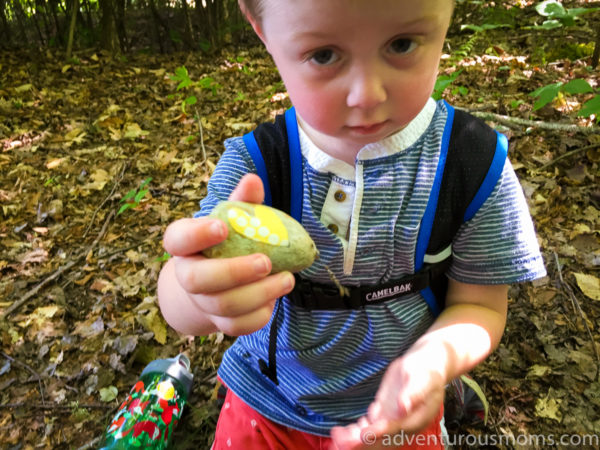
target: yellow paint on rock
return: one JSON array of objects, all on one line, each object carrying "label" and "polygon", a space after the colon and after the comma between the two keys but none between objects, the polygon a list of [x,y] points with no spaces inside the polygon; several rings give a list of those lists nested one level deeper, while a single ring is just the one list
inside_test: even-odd
[{"label": "yellow paint on rock", "polygon": [[228,219],[231,226],[235,231],[249,239],[275,246],[289,246],[288,232],[282,221],[273,210],[262,205],[257,205],[254,209],[253,217],[241,209],[233,206],[228,212]]}]

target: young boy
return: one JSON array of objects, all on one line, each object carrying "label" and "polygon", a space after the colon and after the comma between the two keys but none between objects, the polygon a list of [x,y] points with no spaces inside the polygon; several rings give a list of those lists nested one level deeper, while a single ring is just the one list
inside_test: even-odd
[{"label": "young boy", "polygon": [[[270,275],[271,263],[265,255],[258,254],[228,259],[205,259],[199,252],[226,239],[227,228],[223,222],[205,217],[219,201],[229,199],[263,203],[263,185],[242,138],[228,139],[225,151],[213,175],[196,219],[183,219],[169,225],[164,237],[165,249],[173,255],[160,274],[158,292],[162,313],[172,327],[185,334],[205,335],[218,330],[239,337],[225,355],[218,375],[229,388],[217,427],[214,449],[389,448],[400,443],[398,433],[406,433],[403,448],[410,448],[409,433],[419,432],[430,440],[412,441],[415,448],[444,448],[440,436],[444,387],[454,378],[478,365],[499,343],[506,321],[508,284],[537,278],[546,274],[521,189],[508,160],[490,196],[471,220],[461,226],[453,241],[444,311],[435,319],[419,292],[357,309],[313,310],[296,306],[285,297],[294,287],[294,276],[286,272]],[[331,284],[327,265],[344,287],[371,286],[413,273],[416,241],[440,154],[440,136],[449,113],[446,103],[430,100],[454,3],[450,0],[240,0],[242,10],[274,59],[296,111],[302,155],[303,190],[302,222],[317,244],[321,257],[300,276],[313,282]],[[261,369],[272,356],[277,363],[276,379]],[[276,327],[276,345],[270,347],[270,328]]]}]

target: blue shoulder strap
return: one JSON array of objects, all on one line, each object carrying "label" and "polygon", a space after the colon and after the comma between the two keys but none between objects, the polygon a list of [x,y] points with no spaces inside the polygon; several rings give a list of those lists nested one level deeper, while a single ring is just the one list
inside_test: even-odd
[{"label": "blue shoulder strap", "polygon": [[[415,254],[415,263],[414,268],[415,274],[423,268],[425,254],[428,247],[436,211],[448,150],[454,117],[454,108],[447,103],[448,116],[442,137],[439,160],[430,195],[420,227],[417,239]],[[441,313],[440,307],[431,289],[428,287],[421,291],[421,293],[435,317]]]},{"label": "blue shoulder strap", "polygon": [[[291,187],[290,198],[291,202],[290,215],[299,222],[301,221],[303,188],[302,183],[302,158],[295,108],[292,107],[285,112],[285,118],[287,138],[289,151],[290,171],[290,183]],[[262,180],[265,192],[265,204],[272,206],[272,197],[268,174],[264,158],[254,135],[254,131],[243,135],[244,142],[257,169],[257,173]]]},{"label": "blue shoulder strap", "polygon": [[290,215],[301,224],[303,193],[303,187],[302,178],[303,174],[302,167],[302,158],[297,121],[294,107],[288,109],[285,114],[288,143],[290,157],[291,185],[291,202]]},{"label": "blue shoulder strap", "polygon": [[497,136],[497,140],[494,157],[487,173],[480,187],[472,201],[467,208],[462,222],[466,222],[472,218],[492,192],[500,177],[504,168],[508,151],[508,141],[506,136],[496,131]]},{"label": "blue shoulder strap", "polygon": [[244,135],[243,138],[245,145],[256,167],[258,176],[262,179],[265,195],[264,204],[271,206],[272,204],[272,199],[269,180],[265,162],[253,132],[251,132]]}]

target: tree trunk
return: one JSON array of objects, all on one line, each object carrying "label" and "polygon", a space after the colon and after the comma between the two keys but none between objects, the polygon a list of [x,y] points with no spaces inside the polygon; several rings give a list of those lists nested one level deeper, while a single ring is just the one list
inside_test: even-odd
[{"label": "tree trunk", "polygon": [[67,44],[66,57],[67,60],[71,59],[76,22],[77,14],[79,7],[79,0],[72,0],[72,7],[68,38]]},{"label": "tree trunk", "polygon": [[30,10],[35,12],[31,15],[31,21],[33,22],[35,30],[36,30],[40,44],[40,48],[43,48],[45,43],[38,21],[38,13],[37,9],[31,0],[28,0],[28,6]]},{"label": "tree trunk", "polygon": [[85,11],[86,23],[90,33],[93,37],[94,33],[94,26],[91,9],[90,1],[88,0],[84,0],[85,6]]},{"label": "tree trunk", "polygon": [[119,47],[115,21],[114,18],[114,4],[113,0],[99,0],[99,2],[101,13],[101,47],[112,55],[117,55],[119,52]]},{"label": "tree trunk", "polygon": [[592,57],[592,61],[591,64],[593,68],[596,68],[598,64],[600,57],[600,26],[599,24],[596,28],[596,38],[594,50]]},{"label": "tree trunk", "polygon": [[182,6],[184,17],[184,21],[185,25],[184,30],[184,41],[188,49],[191,50],[195,48],[193,36],[193,29],[188,7],[187,0],[182,0]]},{"label": "tree trunk", "polygon": [[[155,0],[148,0],[149,5],[151,10],[157,33],[159,41],[159,46],[163,54],[165,50],[159,31],[159,27],[163,29],[165,35],[165,39],[167,39],[172,42],[171,38],[171,34],[168,26],[166,22],[162,18],[159,13],[156,6]],[[172,44],[175,45],[175,43]]]},{"label": "tree trunk", "polygon": [[121,50],[124,52],[126,52],[128,48],[127,35],[125,24],[125,0],[116,0],[117,5],[116,14],[115,20],[117,28],[117,32],[120,44]]},{"label": "tree trunk", "polygon": [[59,21],[57,13],[57,11],[58,7],[59,9],[58,0],[49,0],[49,5],[56,29],[56,35],[61,46],[62,45],[64,44],[62,29],[60,25],[60,21]]},{"label": "tree trunk", "polygon": [[11,34],[8,22],[6,18],[5,12],[6,0],[0,0],[0,19],[2,23],[2,35],[4,35],[4,40],[9,48],[11,45]]},{"label": "tree trunk", "polygon": [[21,5],[20,0],[13,0],[13,4],[16,18],[19,30],[22,36],[22,44],[26,46],[28,45],[28,38],[25,27],[24,22],[24,17],[25,15],[22,9]]},{"label": "tree trunk", "polygon": [[44,27],[46,38],[47,43],[52,39],[53,35],[52,31],[51,31],[48,19],[48,15],[46,6],[46,2],[42,0],[35,0],[36,8],[36,13],[41,12],[41,16]]}]

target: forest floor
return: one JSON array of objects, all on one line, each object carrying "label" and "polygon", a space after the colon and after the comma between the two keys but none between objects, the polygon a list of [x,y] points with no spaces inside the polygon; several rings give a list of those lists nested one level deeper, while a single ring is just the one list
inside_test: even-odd
[{"label": "forest floor", "polygon": [[[213,396],[220,356],[232,340],[219,334],[197,339],[176,334],[162,319],[156,303],[156,279],[165,256],[160,241],[168,223],[196,212],[225,138],[244,133],[288,107],[290,103],[268,55],[259,47],[229,48],[212,55],[138,55],[116,60],[94,51],[78,53],[76,61],[65,63],[56,53],[0,52],[0,351],[0,448],[94,448],[112,416],[148,361],[185,352],[191,357],[195,386],[175,436],[175,448],[208,448],[218,412]],[[541,86],[582,77],[598,88],[599,71],[586,69],[590,59],[558,57],[544,64],[527,54],[531,41],[491,32],[477,36],[463,32],[449,39],[454,50],[442,61],[441,72],[448,74],[463,70],[443,95],[449,102],[480,114],[510,138],[509,156],[519,176],[535,222],[548,273],[544,279],[511,288],[508,325],[499,349],[473,373],[490,401],[489,422],[451,431],[490,439],[487,448],[544,448],[564,435],[560,448],[597,448],[600,431],[600,384],[598,376],[600,341],[600,235],[600,135],[594,123],[576,116],[582,102],[591,96],[560,94],[555,101],[534,113],[530,93]],[[202,84],[176,91],[178,83],[170,78],[180,66],[186,66],[191,80]],[[194,93],[198,101],[182,112],[181,101]],[[568,128],[553,129],[547,125],[563,124]]]}]

